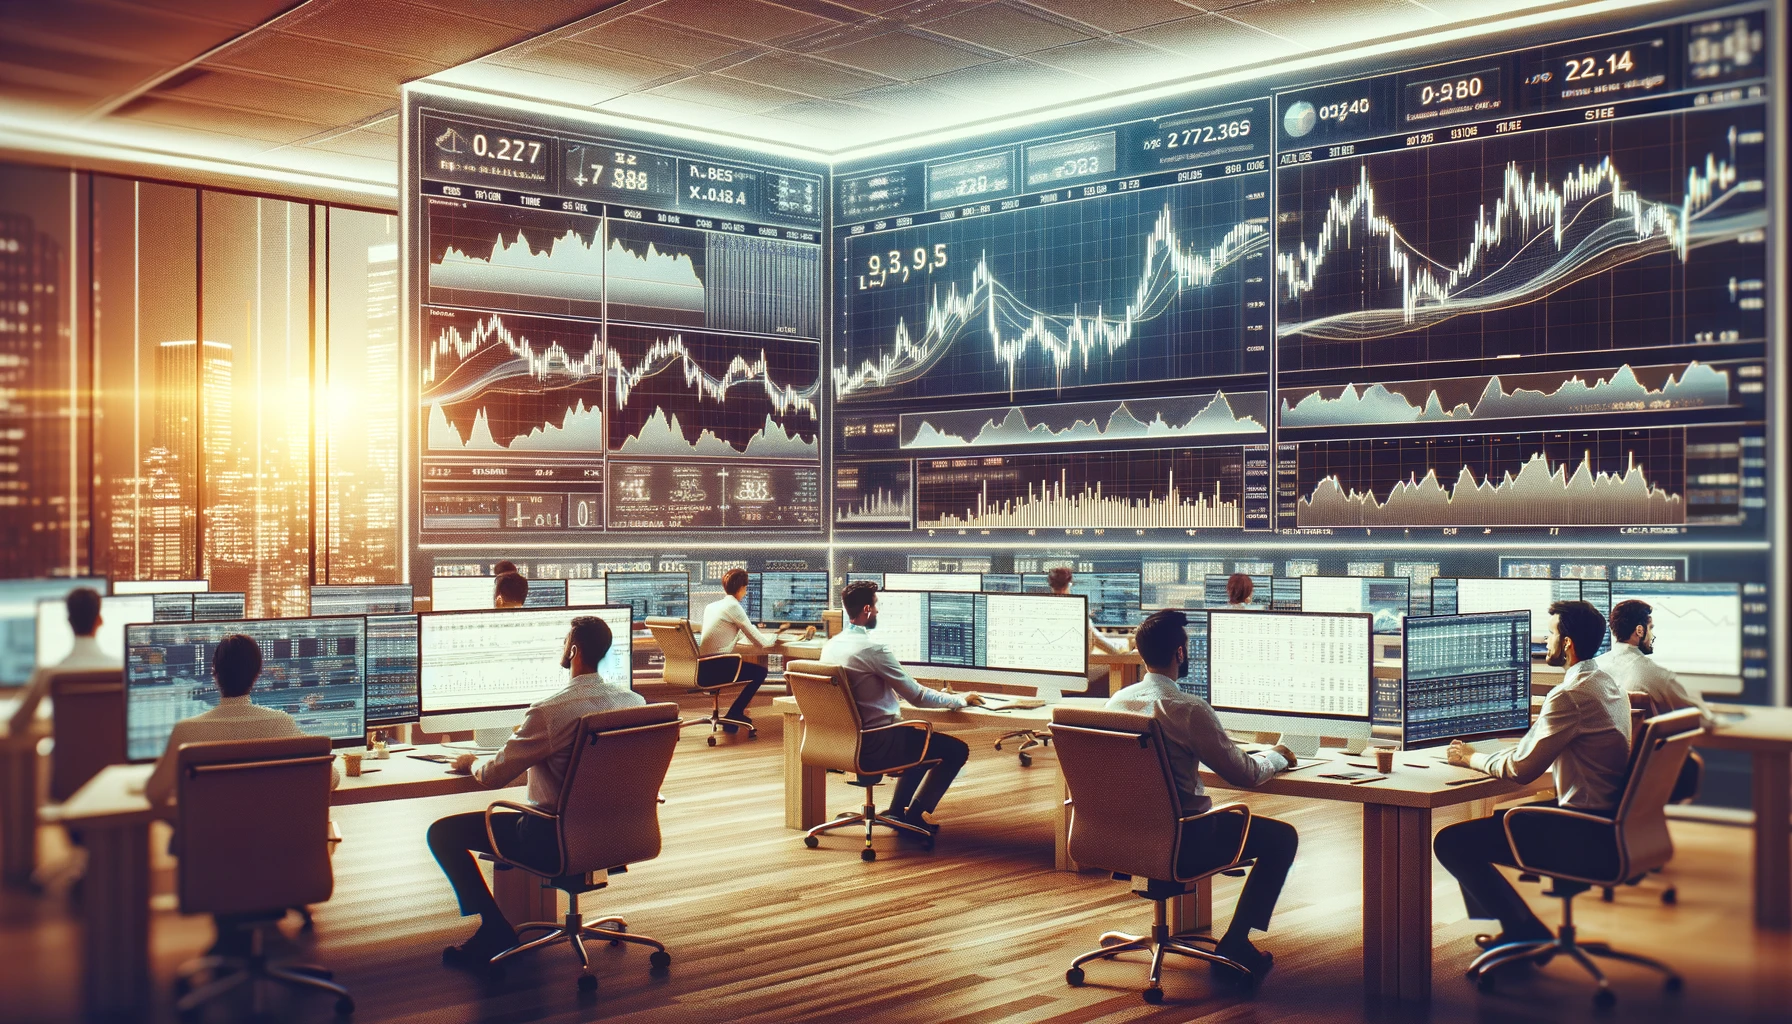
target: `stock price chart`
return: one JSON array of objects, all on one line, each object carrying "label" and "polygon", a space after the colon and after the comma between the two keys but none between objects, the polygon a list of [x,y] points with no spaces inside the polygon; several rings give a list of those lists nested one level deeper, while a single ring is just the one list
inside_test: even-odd
[{"label": "stock price chart", "polygon": [[420,536],[424,541],[489,540],[500,534],[591,537],[601,531],[655,528],[821,530],[822,353],[821,172],[643,140],[594,138],[590,126],[539,118],[516,125],[517,113],[420,105],[415,114],[418,331]]}]

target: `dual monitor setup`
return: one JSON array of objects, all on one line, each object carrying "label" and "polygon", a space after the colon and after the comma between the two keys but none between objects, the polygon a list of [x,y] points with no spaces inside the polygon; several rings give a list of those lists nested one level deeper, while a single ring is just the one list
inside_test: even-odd
[{"label": "dual monitor setup", "polygon": [[[691,582],[687,572],[614,571],[592,579],[530,579],[526,608],[592,607],[611,604],[632,608],[632,621],[638,625],[654,617],[688,618],[692,615]],[[822,625],[823,615],[832,602],[828,574],[824,571],[770,571],[749,573],[748,590],[742,605],[753,622],[771,625]],[[431,578],[432,611],[488,609],[493,605],[494,577],[441,576]]]}]

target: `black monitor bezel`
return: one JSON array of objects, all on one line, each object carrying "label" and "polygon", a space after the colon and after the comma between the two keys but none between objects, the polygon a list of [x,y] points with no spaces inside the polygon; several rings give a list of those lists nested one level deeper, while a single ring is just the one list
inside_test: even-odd
[{"label": "black monitor bezel", "polygon": [[1535,723],[1537,707],[1531,693],[1533,674],[1534,656],[1525,660],[1526,724],[1522,729],[1516,727],[1453,735],[1411,743],[1408,739],[1408,716],[1410,705],[1408,698],[1406,662],[1412,646],[1408,632],[1410,622],[1434,619],[1458,620],[1476,616],[1507,616],[1524,615],[1527,620],[1526,628],[1528,634],[1530,610],[1526,609],[1440,615],[1410,616],[1402,623],[1401,641],[1400,682],[1401,690],[1400,743],[1403,750],[1427,749],[1448,744],[1451,740],[1460,739],[1466,742],[1479,739],[1508,738],[1525,735]]}]

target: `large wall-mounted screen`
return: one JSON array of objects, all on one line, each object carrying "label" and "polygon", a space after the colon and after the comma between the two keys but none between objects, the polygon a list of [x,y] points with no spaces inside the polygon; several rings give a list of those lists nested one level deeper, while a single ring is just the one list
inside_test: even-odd
[{"label": "large wall-mounted screen", "polygon": [[416,326],[422,543],[595,538],[599,533],[656,530],[821,532],[823,391],[821,230],[826,181],[821,168],[606,130],[569,121],[417,95],[409,109],[413,138]]}]

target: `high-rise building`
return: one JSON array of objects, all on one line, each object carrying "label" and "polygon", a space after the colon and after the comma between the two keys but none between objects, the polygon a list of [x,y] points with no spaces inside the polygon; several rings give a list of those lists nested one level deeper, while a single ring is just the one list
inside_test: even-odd
[{"label": "high-rise building", "polygon": [[69,382],[70,351],[64,283],[67,268],[63,247],[25,215],[0,212],[0,576],[29,576],[69,567],[71,520]]}]

